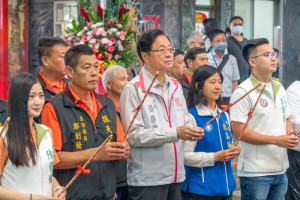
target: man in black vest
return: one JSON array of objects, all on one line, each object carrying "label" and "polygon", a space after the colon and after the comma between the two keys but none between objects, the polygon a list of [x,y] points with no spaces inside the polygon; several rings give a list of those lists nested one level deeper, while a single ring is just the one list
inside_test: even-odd
[{"label": "man in black vest", "polygon": [[105,144],[101,151],[97,153],[92,162],[88,167],[92,172],[89,174],[82,174],[78,178],[67,191],[67,199],[113,199],[116,189],[116,175],[115,160],[127,159],[129,152],[129,147],[127,142],[123,143],[116,142],[116,135],[121,127],[117,127],[117,117],[116,110],[112,101],[108,98],[93,92],[98,84],[98,77],[99,73],[98,66],[98,61],[93,50],[89,47],[84,45],[78,45],[69,49],[65,55],[65,59],[67,74],[70,79],[70,83],[63,92],[54,97],[46,104],[42,114],[42,122],[53,130],[54,146],[60,161],[55,167],[54,175],[61,185],[65,185],[70,181],[77,171],[77,167],[83,165],[109,135],[113,136],[112,142]]},{"label": "man in black vest", "polygon": [[0,99],[0,126],[1,128],[4,124],[7,118],[7,114],[6,109],[7,105],[6,101],[5,101],[2,99]]}]

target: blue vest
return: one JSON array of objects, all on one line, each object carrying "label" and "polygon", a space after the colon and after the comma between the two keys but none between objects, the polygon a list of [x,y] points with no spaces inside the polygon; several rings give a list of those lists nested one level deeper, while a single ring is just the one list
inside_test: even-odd
[{"label": "blue vest", "polygon": [[[181,188],[183,191],[201,195],[210,196],[229,196],[232,192],[236,186],[235,181],[232,170],[230,161],[226,162],[215,162],[214,166],[201,168],[185,166],[186,174],[186,180],[182,183]],[[224,113],[216,120],[215,120],[205,127],[204,137],[196,143],[195,152],[205,152],[210,153],[228,149],[231,147],[232,137],[229,122],[225,113]],[[201,127],[213,117],[212,115],[206,116],[199,116],[197,112],[196,107],[193,107],[188,110],[194,117],[196,121],[198,127]]]}]

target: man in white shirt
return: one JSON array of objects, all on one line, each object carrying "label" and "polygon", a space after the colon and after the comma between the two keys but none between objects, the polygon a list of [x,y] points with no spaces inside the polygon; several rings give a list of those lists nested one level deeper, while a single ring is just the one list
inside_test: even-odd
[{"label": "man in white shirt", "polygon": [[219,69],[221,72],[224,78],[222,86],[223,88],[220,100],[221,100],[221,104],[228,104],[230,100],[231,95],[234,90],[238,85],[238,81],[240,78],[237,62],[235,57],[234,56],[227,53],[227,42],[225,34],[225,32],[219,29],[215,29],[217,30],[212,31],[210,40],[213,48],[212,52],[211,52],[207,54],[208,60],[209,65],[213,66]]},{"label": "man in white shirt", "polygon": [[[298,146],[292,149],[288,149],[288,155],[290,167],[287,171],[288,182],[288,190],[285,196],[285,200],[299,200],[300,198],[299,193],[300,195],[300,181],[299,177],[300,163],[300,144],[298,144]],[[299,94],[300,88],[300,78],[299,76],[298,80],[294,81],[288,88],[286,92],[288,104],[291,110],[291,114],[290,118],[294,129],[299,139],[300,125],[300,92]],[[300,64],[300,56],[299,54],[298,61],[299,66]]]},{"label": "man in white shirt", "polygon": [[232,126],[235,138],[239,138],[249,115],[252,117],[244,131],[241,137],[240,145],[242,150],[238,163],[238,175],[240,179],[241,193],[241,199],[259,199],[282,200],[287,190],[288,181],[285,173],[288,167],[288,161],[286,149],[294,148],[298,143],[298,137],[295,136],[291,121],[289,120],[290,111],[287,105],[285,90],[281,84],[269,78],[269,74],[277,69],[276,60],[277,55],[269,44],[267,39],[261,38],[259,39],[249,40],[243,49],[243,57],[247,60],[251,67],[252,73],[249,78],[238,86],[232,95],[231,100],[231,104],[258,84],[261,83],[266,86],[253,113],[250,113],[262,89],[261,86],[248,95],[230,109],[230,114]]}]

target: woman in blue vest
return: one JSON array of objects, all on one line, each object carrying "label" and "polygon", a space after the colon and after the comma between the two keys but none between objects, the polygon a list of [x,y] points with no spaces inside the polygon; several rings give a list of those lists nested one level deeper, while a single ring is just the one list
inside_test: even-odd
[{"label": "woman in blue vest", "polygon": [[[241,148],[237,145],[232,147],[232,136],[229,118],[227,113],[223,113],[222,115],[208,125],[204,127],[204,136],[201,140],[185,142],[185,149],[184,160],[186,172],[186,178],[181,187],[184,200],[230,200],[232,197],[232,192],[236,186],[231,165],[231,160],[240,154]],[[219,98],[222,91],[222,86],[223,76],[217,69],[211,66],[206,65],[198,68],[193,75],[191,85],[188,94],[187,104],[189,109],[189,113],[193,115],[198,127],[203,127],[205,123],[218,114],[221,110],[219,103]]]},{"label": "woman in blue vest", "polygon": [[60,194],[63,189],[52,175],[53,171],[53,166],[57,161],[56,157],[53,151],[53,143],[50,129],[43,125],[34,122],[34,118],[39,117],[44,105],[44,91],[41,85],[33,75],[26,73],[21,73],[11,79],[8,94],[8,115],[10,118],[8,125],[0,128],[0,199],[26,199],[30,200],[39,199],[65,199],[65,193]]}]

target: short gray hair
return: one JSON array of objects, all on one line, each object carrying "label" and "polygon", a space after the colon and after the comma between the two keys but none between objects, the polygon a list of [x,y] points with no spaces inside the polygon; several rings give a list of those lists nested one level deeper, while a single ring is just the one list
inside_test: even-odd
[{"label": "short gray hair", "polygon": [[102,77],[102,83],[104,88],[107,93],[108,93],[107,83],[108,81],[112,81],[114,80],[116,75],[116,71],[119,69],[120,70],[126,70],[125,68],[119,65],[114,65],[112,66],[105,70],[105,71]]},{"label": "short gray hair", "polygon": [[197,31],[193,31],[189,33],[186,40],[186,45],[187,47],[189,43],[195,40],[195,38],[197,35],[201,35],[201,33]]}]

